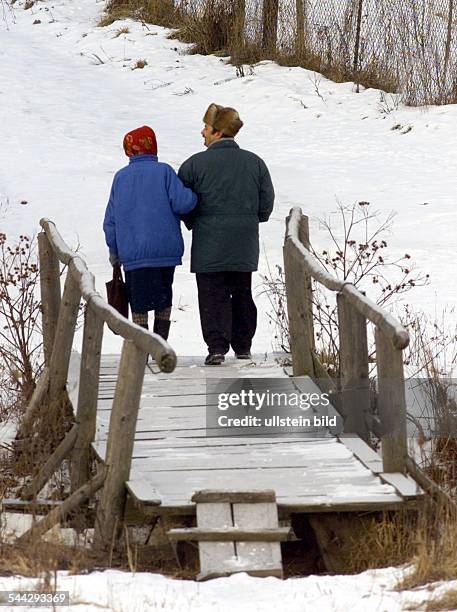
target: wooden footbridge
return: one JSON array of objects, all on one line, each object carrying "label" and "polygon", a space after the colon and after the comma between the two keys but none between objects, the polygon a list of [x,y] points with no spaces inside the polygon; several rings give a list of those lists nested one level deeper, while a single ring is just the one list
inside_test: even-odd
[{"label": "wooden footbridge", "polygon": [[[74,424],[52,456],[22,493],[23,500],[39,497],[40,490],[64,458],[69,458],[72,494],[31,529],[22,539],[39,536],[88,499],[98,494],[94,542],[97,547],[110,547],[128,516],[137,515],[152,521],[160,515],[179,517],[197,515],[196,527],[172,530],[169,538],[199,540],[202,576],[240,571],[281,576],[279,541],[290,536],[284,527],[292,515],[307,514],[314,519],[324,513],[393,510],[416,503],[425,494],[416,482],[422,476],[408,454],[402,350],[408,345],[408,334],[400,324],[351,285],[335,279],[321,268],[309,251],[308,219],[295,207],[287,220],[284,257],[292,354],[292,368],[260,355],[249,362],[229,358],[220,368],[203,367],[203,358],[178,358],[167,342],[123,318],[96,292],[94,279],[81,256],[69,249],[50,220],[42,220],[39,241],[45,361],[46,366],[27,411],[27,419],[32,421],[38,407],[47,402],[51,407],[67,392],[74,407]],[[345,424],[343,434],[310,426],[305,432],[286,435],[223,436],[206,428],[206,409],[216,399],[207,393],[207,382],[209,377],[237,379],[275,378],[282,390],[321,391],[332,393],[331,414],[340,414]],[[314,348],[311,278],[336,293],[338,303],[341,382],[339,389],[319,363]],[[367,320],[375,326],[377,380],[376,411],[369,385],[368,366]],[[101,355],[104,324],[124,338],[122,355]],[[84,335],[81,356],[72,352],[73,338],[81,297],[84,304]],[[63,294],[60,287],[61,265],[68,266]],[[373,435],[381,442],[381,452],[375,452],[370,445]],[[147,354],[155,358],[146,367]]]}]

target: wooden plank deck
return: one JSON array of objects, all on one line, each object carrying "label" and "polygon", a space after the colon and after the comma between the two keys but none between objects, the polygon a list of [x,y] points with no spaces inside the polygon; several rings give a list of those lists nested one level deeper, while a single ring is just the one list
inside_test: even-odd
[{"label": "wooden plank deck", "polygon": [[[129,492],[142,506],[151,508],[151,512],[194,512],[196,506],[191,500],[193,492],[204,489],[271,489],[275,491],[279,509],[289,512],[312,512],[393,509],[422,495],[422,491],[412,479],[401,474],[382,474],[382,459],[360,439],[345,434],[339,438],[311,430],[305,435],[208,437],[206,427],[206,378],[283,378],[288,385],[288,374],[270,357],[258,356],[252,364],[229,357],[222,367],[202,367],[203,358],[180,358],[173,374],[153,373],[154,367],[146,369],[128,487]],[[107,355],[102,358],[96,438],[94,448],[101,460],[105,457],[111,403],[116,383],[119,355]],[[303,376],[303,387],[314,390],[314,382]]]}]

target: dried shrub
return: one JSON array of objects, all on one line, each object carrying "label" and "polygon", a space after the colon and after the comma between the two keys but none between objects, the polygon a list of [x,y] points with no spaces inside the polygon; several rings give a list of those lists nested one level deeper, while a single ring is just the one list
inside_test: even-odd
[{"label": "dried shrub", "polygon": [[[328,248],[317,250],[311,246],[311,251],[324,269],[338,279],[352,283],[362,291],[367,291],[371,299],[381,306],[392,306],[397,298],[417,286],[421,286],[429,282],[429,276],[416,271],[410,255],[406,253],[399,257],[391,256],[386,239],[392,228],[393,222],[393,213],[382,219],[378,212],[371,211],[369,202],[359,201],[347,207],[338,201],[337,210],[320,221],[321,228],[324,230],[329,242]],[[316,350],[319,358],[332,376],[339,376],[339,341],[337,307],[334,294],[313,280],[313,314]],[[272,275],[269,267],[269,274],[263,276],[264,291],[267,295],[272,308],[268,315],[275,326],[279,347],[283,350],[290,346],[289,339],[285,279],[281,268],[277,266],[277,276]]]},{"label": "dried shrub", "polygon": [[104,14],[98,26],[107,26],[115,21],[130,18],[146,23],[151,23],[166,27],[176,27],[178,23],[178,18],[179,12],[172,0],[109,0],[105,8]]},{"label": "dried shrub", "polygon": [[360,528],[341,549],[342,563],[345,569],[344,573],[356,573],[371,569],[409,564],[409,572],[397,587],[403,590],[441,580],[455,580],[457,576],[457,514],[448,506],[427,497],[417,511],[405,509],[395,512],[386,512],[368,517],[359,523]]},{"label": "dried shrub", "polygon": [[145,59],[140,59],[136,61],[132,69],[133,70],[138,69],[142,69],[149,64],[148,63]]},{"label": "dried shrub", "polygon": [[221,0],[207,0],[203,6],[190,8],[182,15],[179,27],[172,37],[193,45],[190,52],[204,54],[218,53],[224,55],[230,55],[236,31],[236,25],[238,20],[236,6],[233,2],[225,2]]},{"label": "dried shrub", "polygon": [[9,245],[6,234],[0,232],[0,359],[2,366],[0,373],[0,403],[3,402],[1,416],[5,417],[7,406],[15,404],[25,405],[30,398],[35,387],[36,379],[42,369],[42,348],[40,318],[40,303],[36,296],[39,277],[35,240],[21,234],[17,243]]},{"label": "dried shrub", "polygon": [[423,313],[416,313],[407,305],[401,321],[409,332],[411,341],[405,355],[405,361],[415,383],[414,392],[418,398],[416,410],[417,414],[409,416],[416,429],[415,436],[417,449],[416,456],[422,470],[447,493],[457,501],[457,409],[455,373],[457,362],[457,328],[454,310],[445,310],[440,317],[431,318]]}]

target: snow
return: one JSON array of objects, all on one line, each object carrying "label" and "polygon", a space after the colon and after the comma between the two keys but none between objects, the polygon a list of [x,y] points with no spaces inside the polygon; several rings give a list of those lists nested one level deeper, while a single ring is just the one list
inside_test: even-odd
[{"label": "snow", "polygon": [[[93,572],[88,575],[72,575],[66,571],[58,571],[53,587],[56,591],[69,591],[70,606],[61,609],[70,612],[141,612],[159,610],[166,612],[231,612],[235,609],[240,612],[276,612],[281,609],[290,612],[313,612],[317,610],[339,612],[399,612],[406,609],[425,610],[425,602],[442,597],[448,590],[457,588],[457,581],[433,584],[411,590],[396,591],[397,584],[412,570],[407,567],[365,571],[359,575],[345,576],[339,575],[313,576],[283,580],[275,578],[255,578],[242,573],[201,583],[185,580],[180,580],[156,574],[110,570]],[[31,525],[31,517],[20,514],[7,514],[3,518],[2,533],[9,539],[24,532]],[[34,591],[38,589],[39,579],[17,576],[0,577],[0,590]],[[46,539],[54,541],[66,541],[70,546],[74,544],[73,530],[56,528],[48,533]],[[17,611],[33,609],[25,607],[10,608]],[[51,608],[39,607],[44,612]]]},{"label": "snow", "polygon": [[[104,3],[87,0],[76,3],[59,0],[53,3],[39,3],[25,12],[16,3],[15,22],[2,31],[0,101],[2,112],[2,146],[0,152],[0,200],[9,200],[9,209],[1,221],[1,228],[11,236],[38,230],[38,221],[43,215],[55,221],[64,238],[73,248],[79,244],[102,294],[110,273],[101,225],[113,174],[127,162],[121,147],[123,133],[139,125],[150,124],[157,132],[160,158],[177,168],[189,155],[202,149],[201,118],[210,101],[236,106],[245,124],[237,139],[240,145],[262,155],[271,170],[277,194],[276,208],[269,223],[261,225],[262,253],[259,272],[282,263],[283,220],[291,207],[299,205],[311,218],[311,238],[319,246],[327,246],[329,240],[321,233],[317,218],[334,211],[337,199],[346,204],[364,200],[385,214],[393,210],[397,213],[389,246],[394,254],[410,253],[423,272],[431,275],[431,285],[414,290],[414,306],[433,314],[456,301],[456,285],[451,279],[451,257],[457,247],[455,192],[457,169],[456,106],[419,109],[397,106],[389,97],[392,112],[385,114],[379,91],[369,89],[356,94],[352,83],[335,84],[314,73],[298,68],[279,67],[267,60],[245,71],[246,77],[236,78],[235,69],[222,58],[185,55],[186,45],[166,38],[166,29],[122,20],[104,28],[95,27]],[[180,355],[205,353],[200,333],[195,281],[189,270],[190,234],[184,229],[186,256],[176,275],[173,320],[170,342]],[[265,296],[258,296],[259,326],[252,351],[271,351],[273,331],[264,312],[269,308]],[[118,351],[119,339],[106,332],[104,352]],[[256,295],[262,291],[260,274],[253,276]],[[131,70],[138,59],[147,59],[146,68]],[[129,27],[129,33],[116,36],[123,25]]]},{"label": "snow", "polygon": [[[187,45],[168,39],[165,29],[122,20],[102,29],[96,26],[105,3],[94,0],[37,2],[26,12],[18,1],[0,24],[0,99],[2,140],[0,154],[0,227],[12,240],[20,234],[37,232],[40,217],[52,218],[69,246],[80,246],[102,294],[111,272],[101,226],[113,173],[127,162],[121,147],[123,133],[142,124],[150,124],[157,133],[160,158],[177,168],[188,156],[202,149],[201,117],[211,101],[237,107],[245,124],[237,139],[240,145],[262,156],[270,168],[277,194],[276,208],[269,223],[261,225],[262,251],[260,273],[282,262],[283,221],[291,206],[301,206],[311,219],[311,238],[318,247],[328,245],[316,219],[335,210],[336,199],[347,204],[364,200],[385,214],[394,209],[397,214],[389,246],[396,255],[408,252],[431,277],[431,285],[414,291],[414,306],[433,315],[457,300],[452,261],[457,246],[455,193],[457,170],[457,106],[420,109],[402,107],[388,97],[391,109],[387,113],[379,91],[368,89],[355,94],[353,83],[336,84],[301,68],[279,67],[267,60],[246,71],[241,79],[223,58],[185,55]],[[403,570],[389,568],[353,576],[316,576],[281,581],[274,578],[258,579],[242,574],[201,584],[154,575],[108,571],[79,577],[58,573],[58,588],[71,591],[73,603],[69,610],[263,610],[286,609],[290,611],[325,610],[402,610],[408,601],[418,606],[431,594],[427,591],[397,592],[393,590]],[[189,271],[190,235],[185,230],[186,256],[175,277],[173,322],[170,342],[180,356],[205,353],[200,333],[195,282]],[[272,350],[272,330],[265,313],[268,308],[266,298],[258,295],[259,327],[252,350],[258,353]],[[0,578],[0,589],[34,588],[36,581],[20,577]],[[118,352],[120,340],[106,331],[103,351]],[[147,59],[146,68],[132,70],[138,59]],[[261,292],[261,278],[255,275],[256,293]],[[130,33],[115,36],[123,25]]]}]

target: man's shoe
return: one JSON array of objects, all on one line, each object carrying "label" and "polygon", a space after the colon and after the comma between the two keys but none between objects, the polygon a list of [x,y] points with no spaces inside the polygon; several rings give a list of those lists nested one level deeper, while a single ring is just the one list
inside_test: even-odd
[{"label": "man's shoe", "polygon": [[206,357],[205,361],[205,365],[221,365],[225,360],[225,356],[222,354],[210,354]]},{"label": "man's shoe", "polygon": [[235,353],[236,358],[239,359],[244,360],[248,360],[252,359],[252,356],[250,352],[245,352],[247,353]]}]

